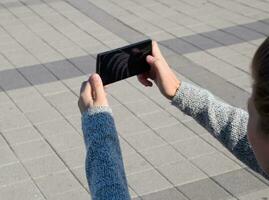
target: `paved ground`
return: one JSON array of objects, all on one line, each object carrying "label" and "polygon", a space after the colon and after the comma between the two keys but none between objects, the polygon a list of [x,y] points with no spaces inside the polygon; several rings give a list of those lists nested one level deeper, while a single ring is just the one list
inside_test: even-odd
[{"label": "paved ground", "polygon": [[[0,0],[0,159],[0,200],[19,200],[46,199],[52,200],[71,199],[90,199],[84,172],[84,159],[85,153],[80,124],[80,115],[77,108],[77,97],[80,85],[95,68],[95,57],[96,53],[124,45],[150,37],[159,41],[167,60],[181,79],[207,88],[219,98],[244,109],[251,90],[251,82],[249,66],[252,57],[257,47],[269,33],[269,0],[105,0]],[[136,79],[132,79],[114,84],[108,90],[110,103],[113,109],[118,128],[130,190],[133,198],[148,200],[157,199],[206,200],[210,199],[265,200],[269,198],[268,182],[252,172],[236,159],[207,132],[190,118],[184,115],[161,96],[157,89],[146,89],[140,86]]]}]

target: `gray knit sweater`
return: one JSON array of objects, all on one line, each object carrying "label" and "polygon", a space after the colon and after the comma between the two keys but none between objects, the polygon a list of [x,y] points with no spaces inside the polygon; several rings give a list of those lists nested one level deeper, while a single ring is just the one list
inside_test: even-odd
[{"label": "gray knit sweater", "polygon": [[[122,158],[119,142],[111,110],[108,106],[90,109],[82,115],[82,126],[87,153],[86,160],[86,174],[93,200],[102,200],[106,199],[117,200],[130,199]],[[248,141],[246,133],[247,131],[248,113],[241,109],[236,108],[216,100],[213,95],[206,90],[196,87],[183,81],[180,88],[172,100],[172,104],[176,106],[186,114],[191,116],[211,133],[239,159],[256,172],[266,176],[259,167],[254,154]]]}]

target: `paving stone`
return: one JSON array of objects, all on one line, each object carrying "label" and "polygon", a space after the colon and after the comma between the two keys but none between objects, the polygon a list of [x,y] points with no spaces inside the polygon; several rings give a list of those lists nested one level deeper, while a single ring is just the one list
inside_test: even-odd
[{"label": "paving stone", "polygon": [[75,58],[71,58],[70,61],[71,62],[85,74],[91,74],[95,72],[96,71],[95,67],[96,63],[96,61],[93,57],[89,56],[80,56],[82,57]]},{"label": "paving stone", "polygon": [[231,193],[236,197],[248,194],[262,189],[266,189],[268,186],[266,185],[258,179],[245,170],[244,169],[240,169],[217,176],[213,177],[214,180],[223,187]]},{"label": "paving stone", "polygon": [[198,167],[202,170],[206,172],[209,176],[214,176],[236,170],[241,168],[240,166],[233,161],[228,158],[222,154],[218,152],[217,152],[215,153],[214,153],[206,155],[193,159],[192,162]]},{"label": "paving stone", "polygon": [[236,36],[245,40],[248,41],[257,39],[265,37],[261,34],[258,34],[260,33],[254,31],[241,26],[234,26],[236,27],[231,27],[225,28],[225,32],[228,32],[235,35]]},{"label": "paving stone", "polygon": [[135,149],[122,138],[121,137],[120,135],[119,140],[121,149],[123,157],[127,156],[131,154],[136,153]]},{"label": "paving stone", "polygon": [[253,30],[257,32],[266,35],[264,36],[268,36],[269,30],[269,24],[264,23],[261,21],[256,21],[256,22],[245,24],[244,26]]},{"label": "paving stone", "polygon": [[212,146],[200,138],[198,137],[194,137],[189,139],[188,139],[174,143],[173,144],[174,147],[185,156],[188,158],[193,158],[201,156],[206,154],[213,153],[217,150]]},{"label": "paving stone", "polygon": [[155,170],[149,170],[144,172],[135,174],[128,176],[127,175],[128,182],[133,189],[137,194],[141,196],[142,195],[148,194],[154,191],[163,190],[163,189],[172,188],[172,185],[160,174]]},{"label": "paving stone", "polygon": [[62,134],[72,132],[76,131],[75,130],[70,124],[69,122],[64,119],[56,119],[58,120],[43,123],[39,124],[36,125],[36,126],[41,133],[46,137],[54,135]]},{"label": "paving stone", "polygon": [[28,179],[30,179],[29,178],[25,170],[21,164],[17,163],[14,164],[3,166],[0,168],[0,187],[6,186],[12,184]]},{"label": "paving stone", "polygon": [[88,192],[90,192],[89,189],[88,182],[86,176],[85,166],[81,167],[79,167],[72,169],[72,171],[77,179],[78,179],[81,185],[85,187]]},{"label": "paving stone", "polygon": [[178,152],[171,146],[169,145],[164,145],[166,146],[162,146],[155,148],[154,148],[141,152],[144,157],[153,165],[156,167],[157,167],[180,161],[180,160],[184,159],[182,155]]},{"label": "paving stone", "polygon": [[21,144],[19,144],[13,147],[13,148],[15,152],[22,161],[30,159],[38,158],[39,157],[44,157],[42,156],[53,154],[53,151],[49,145],[43,140],[39,140],[37,141],[33,141]]},{"label": "paving stone", "polygon": [[50,72],[42,65],[41,64],[39,65],[35,65],[27,67],[19,68],[18,70],[26,77],[28,81],[30,81],[32,85],[42,84],[45,83],[52,82],[57,80],[55,76]]},{"label": "paving stone", "polygon": [[71,78],[77,76],[82,76],[83,74],[72,64],[66,60],[60,60],[62,61],[58,61],[50,63],[46,63],[45,65],[48,69],[52,71],[52,73],[60,79],[64,79]]},{"label": "paving stone", "polygon": [[16,163],[19,161],[16,157],[15,155],[9,147],[3,147],[1,148],[0,149],[0,156],[1,158],[0,163],[0,167],[2,166],[11,164]]},{"label": "paving stone", "polygon": [[61,92],[68,91],[67,87],[62,83],[58,81],[57,82],[53,82],[45,84],[39,85],[36,86],[37,90],[41,92],[44,96],[46,96]]},{"label": "paving stone", "polygon": [[145,160],[142,156],[137,153],[133,153],[126,156],[123,156],[124,163],[126,174],[129,175],[137,173],[151,169],[153,169],[152,167],[147,160]]},{"label": "paving stone", "polygon": [[163,127],[175,124],[179,123],[178,122],[175,118],[168,113],[164,111],[159,111],[161,112],[156,112],[149,114],[147,114],[139,117],[147,124],[147,125],[154,129]]},{"label": "paving stone", "polygon": [[197,180],[203,179],[207,177],[204,173],[188,161],[186,160],[182,160],[176,163],[172,163],[164,166],[158,167],[158,168],[162,174],[170,180],[173,184],[173,185],[177,186],[185,184],[192,182],[199,181]]},{"label": "paving stone", "polygon": [[195,134],[190,130],[180,123],[177,124],[161,128],[155,130],[157,133],[158,134],[168,142],[171,143],[175,143],[175,142],[187,139],[194,137],[195,137]]},{"label": "paving stone", "polygon": [[67,169],[63,162],[55,155],[49,155],[47,156],[46,156],[38,158],[23,162],[24,165],[30,174],[32,178],[36,178],[45,176],[49,176],[62,171],[67,171]]},{"label": "paving stone", "polygon": [[134,118],[132,118],[128,120],[118,120],[116,124],[117,130],[122,136],[124,136],[136,134],[140,132],[143,132],[149,130],[149,127],[143,123],[140,119]]},{"label": "paving stone", "polygon": [[61,194],[53,196],[50,198],[47,199],[51,200],[72,200],[76,199],[85,200],[91,200],[91,197],[89,193],[83,189],[77,189],[79,190],[74,190]]},{"label": "paving stone", "polygon": [[160,137],[152,131],[147,131],[135,135],[127,136],[123,136],[133,147],[139,151],[146,150],[144,149],[149,149],[155,147],[160,146],[165,144],[165,141]]},{"label": "paving stone", "polygon": [[183,185],[177,188],[186,195],[189,199],[194,200],[217,200],[215,199],[222,200],[227,200],[231,198],[232,196],[226,191],[210,179],[204,179],[202,180],[184,185]]},{"label": "paving stone", "polygon": [[81,147],[76,148],[66,151],[60,152],[59,154],[60,156],[68,166],[70,169],[79,167],[84,166],[85,162],[85,158],[86,154],[85,148],[81,146]]},{"label": "paving stone", "polygon": [[3,148],[8,147],[8,143],[6,141],[3,137],[4,136],[0,135],[0,147]]},{"label": "paving stone", "polygon": [[0,131],[7,131],[21,128],[28,127],[31,125],[29,121],[24,115],[20,113],[21,114],[17,114],[16,117],[12,116],[7,116],[5,119],[1,120],[0,121]]},{"label": "paving stone", "polygon": [[179,54],[184,54],[188,53],[195,52],[199,51],[199,49],[193,45],[187,42],[182,40],[183,39],[176,38],[178,39],[175,39],[159,42],[163,45],[171,49]]},{"label": "paving stone", "polygon": [[30,121],[34,124],[36,125],[37,124],[52,121],[59,119],[62,119],[61,115],[53,108],[51,107],[52,108],[43,109],[39,109],[41,110],[25,113],[25,114]]},{"label": "paving stone", "polygon": [[67,104],[72,103],[77,105],[78,97],[76,96],[70,91],[66,92],[67,91],[63,92],[47,96],[46,97],[46,98],[50,103],[56,107],[59,107],[63,105],[63,104]]},{"label": "paving stone", "polygon": [[31,180],[27,180],[19,183],[13,184],[9,186],[5,187],[2,187],[0,190],[0,197],[1,199],[10,200],[23,200],[32,199],[45,200],[44,196],[42,195],[38,189]]},{"label": "paving stone", "polygon": [[73,148],[75,148],[79,147],[84,144],[83,139],[78,133],[75,132],[69,133],[60,134],[49,136],[46,138],[51,145],[52,145],[54,149],[58,152],[69,150]]},{"label": "paving stone", "polygon": [[49,198],[55,195],[77,189],[81,188],[81,186],[74,177],[69,173],[71,172],[65,172],[61,173],[58,173],[53,175],[40,178],[36,179],[35,180],[36,183],[46,197]]},{"label": "paving stone", "polygon": [[217,30],[215,31],[211,31],[203,33],[201,34],[203,35],[214,40],[219,42],[220,43],[224,45],[230,45],[240,43],[244,42],[243,41],[243,40],[239,38],[234,36],[231,34],[225,32],[221,30]]},{"label": "paving stone", "polygon": [[3,131],[3,134],[9,143],[10,145],[14,145],[18,144],[35,140],[40,140],[41,138],[40,134],[32,127],[24,127],[26,128],[17,129],[9,131]]},{"label": "paving stone", "polygon": [[269,189],[263,189],[265,190],[260,190],[256,192],[254,192],[250,194],[244,195],[239,197],[240,200],[268,200],[269,198]]},{"label": "paving stone", "polygon": [[0,86],[5,90],[10,90],[20,88],[26,87],[30,86],[30,85],[16,70],[12,69],[10,70],[1,71],[0,76]]},{"label": "paving stone", "polygon": [[195,35],[187,36],[183,38],[184,40],[189,42],[195,46],[200,48],[202,49],[206,49],[215,48],[221,46],[221,44],[215,41],[201,35],[197,34]]},{"label": "paving stone", "polygon": [[197,122],[195,120],[191,120],[189,121],[183,122],[186,126],[194,132],[199,135],[209,134],[209,132]]},{"label": "paving stone", "polygon": [[162,199],[171,200],[187,200],[187,198],[175,188],[169,188],[171,189],[162,190],[164,191],[159,191],[146,195],[142,196],[142,199],[145,200],[164,200]]},{"label": "paving stone", "polygon": [[150,100],[146,100],[144,101],[139,101],[131,103],[127,103],[126,105],[128,108],[129,109],[138,116],[141,115],[151,113],[153,113],[157,111],[161,111],[160,107],[155,104],[151,101]]}]

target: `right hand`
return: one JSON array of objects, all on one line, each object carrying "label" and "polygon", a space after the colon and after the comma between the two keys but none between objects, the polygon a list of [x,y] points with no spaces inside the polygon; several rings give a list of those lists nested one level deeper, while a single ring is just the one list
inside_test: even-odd
[{"label": "right hand", "polygon": [[148,55],[146,59],[148,63],[151,67],[150,71],[146,73],[138,75],[138,80],[145,86],[150,86],[150,88],[153,84],[151,80],[153,80],[158,87],[160,91],[164,96],[170,100],[173,98],[177,90],[180,86],[181,81],[179,81],[174,73],[167,63],[162,54],[160,50],[156,41],[152,41],[152,56]]}]

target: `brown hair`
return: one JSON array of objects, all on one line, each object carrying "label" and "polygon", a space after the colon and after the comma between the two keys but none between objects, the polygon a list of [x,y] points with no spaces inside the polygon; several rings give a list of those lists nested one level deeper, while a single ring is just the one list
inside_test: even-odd
[{"label": "brown hair", "polygon": [[253,59],[252,64],[252,73],[254,81],[253,86],[253,96],[254,104],[259,115],[259,128],[261,128],[262,132],[269,135],[269,36],[260,46],[256,52]]}]

